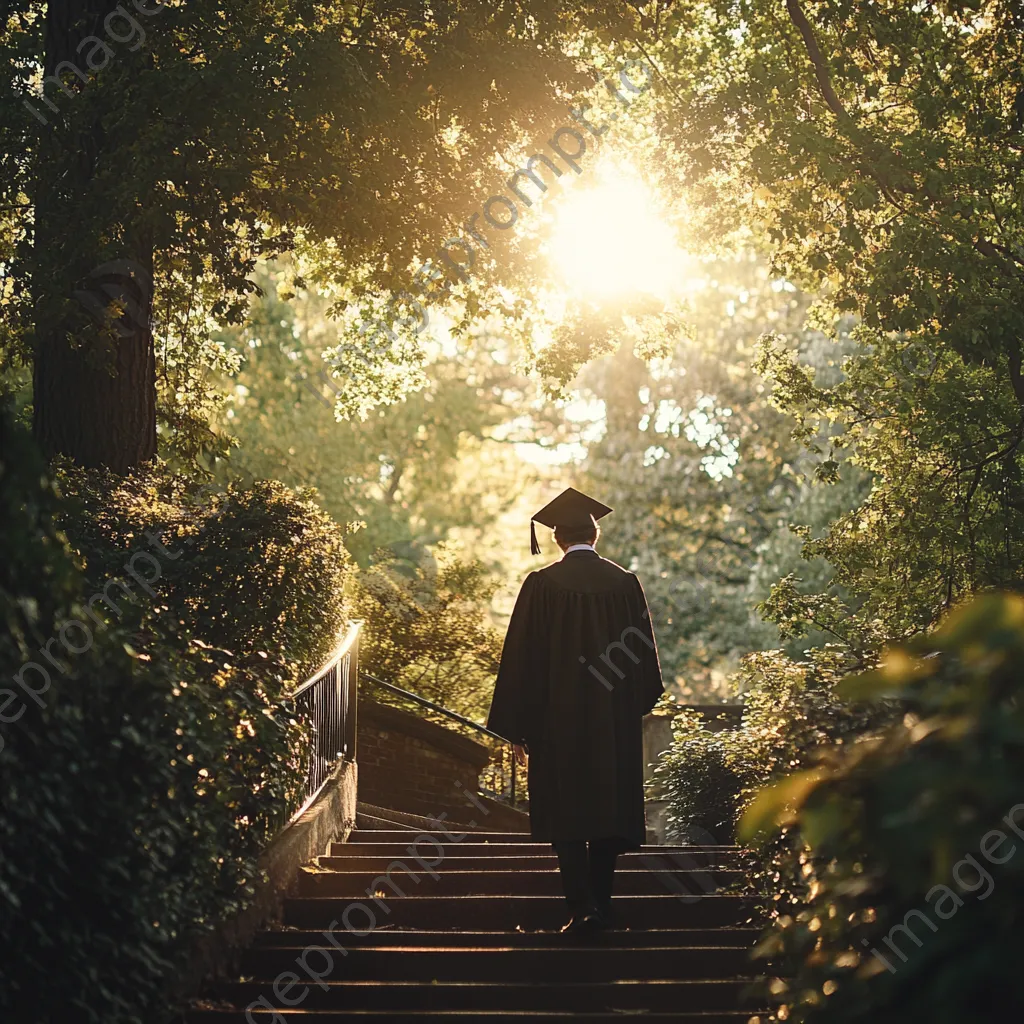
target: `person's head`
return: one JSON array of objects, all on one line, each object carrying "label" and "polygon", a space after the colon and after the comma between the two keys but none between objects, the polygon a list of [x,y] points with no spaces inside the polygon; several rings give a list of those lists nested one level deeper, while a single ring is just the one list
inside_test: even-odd
[{"label": "person's head", "polygon": [[556,526],[553,532],[555,541],[563,552],[573,545],[580,544],[596,545],[601,530],[595,521],[583,526]]},{"label": "person's head", "polygon": [[612,512],[610,507],[569,486],[531,517],[530,529],[531,539],[531,553],[536,556],[542,553],[536,537],[536,523],[553,529],[555,541],[563,551],[576,544],[595,545],[599,536],[598,520]]}]

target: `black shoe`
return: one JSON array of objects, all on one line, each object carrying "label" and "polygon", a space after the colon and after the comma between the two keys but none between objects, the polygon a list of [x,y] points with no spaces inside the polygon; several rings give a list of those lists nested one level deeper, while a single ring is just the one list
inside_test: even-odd
[{"label": "black shoe", "polygon": [[593,909],[574,916],[566,925],[560,929],[560,933],[575,935],[592,933],[602,930],[605,926],[603,919]]}]

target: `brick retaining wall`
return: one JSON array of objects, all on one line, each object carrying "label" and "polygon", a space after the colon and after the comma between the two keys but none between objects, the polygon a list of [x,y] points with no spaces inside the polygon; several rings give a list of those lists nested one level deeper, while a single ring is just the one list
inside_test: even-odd
[{"label": "brick retaining wall", "polygon": [[426,815],[446,812],[452,821],[466,821],[470,807],[461,791],[477,792],[480,773],[491,757],[489,748],[481,743],[405,711],[382,704],[361,696],[358,709],[357,750],[356,758],[359,768],[359,800],[384,807]]}]

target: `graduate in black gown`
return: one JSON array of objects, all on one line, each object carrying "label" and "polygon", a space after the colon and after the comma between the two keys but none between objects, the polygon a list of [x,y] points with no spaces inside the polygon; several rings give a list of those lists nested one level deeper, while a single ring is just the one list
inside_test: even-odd
[{"label": "graduate in black gown", "polygon": [[[646,838],[643,783],[642,722],[664,691],[647,602],[638,576],[597,554],[598,520],[613,510],[570,487],[532,518],[552,528],[563,558],[527,576],[520,592],[507,631],[487,727],[517,745],[517,757],[528,762],[531,834],[537,840],[552,843],[558,856],[563,888],[572,916],[563,931],[590,931],[608,925],[615,863],[618,853],[641,846]],[[541,553],[531,521],[531,552]]]}]

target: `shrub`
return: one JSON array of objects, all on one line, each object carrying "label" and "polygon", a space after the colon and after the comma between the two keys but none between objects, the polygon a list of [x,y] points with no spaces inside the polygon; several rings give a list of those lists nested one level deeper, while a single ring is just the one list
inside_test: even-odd
[{"label": "shrub", "polygon": [[668,840],[682,842],[732,843],[745,789],[754,781],[755,769],[735,731],[710,732],[697,716],[685,712],[674,721],[673,744],[663,755],[655,771],[655,781],[668,801],[666,820]]},{"label": "shrub", "polygon": [[748,836],[771,824],[789,823],[789,851],[778,862],[792,889],[804,897],[768,931],[761,948],[779,961],[781,977],[771,984],[781,1019],[792,1021],[963,1024],[1019,1019],[1024,1010],[1024,989],[1019,970],[1024,946],[1024,710],[1024,597],[992,594],[952,613],[932,635],[890,651],[877,671],[849,678],[839,689],[845,697],[898,707],[900,717],[875,738],[844,747],[758,796],[743,822]]},{"label": "shrub", "polygon": [[[482,720],[486,717],[501,650],[501,637],[488,620],[488,605],[495,588],[480,563],[461,563],[440,545],[437,564],[420,564],[402,573],[393,560],[381,561],[361,576],[356,613],[366,621],[364,668],[373,674],[467,716]],[[416,714],[426,714],[418,707]]]},{"label": "shrub", "polygon": [[[288,672],[277,660],[252,652],[228,651],[195,640],[182,622],[165,612],[124,602],[119,621],[92,619],[86,598],[91,592],[57,523],[67,519],[57,488],[22,431],[14,431],[0,410],[0,619],[0,675],[24,679],[38,698],[15,686],[0,692],[0,943],[5,953],[0,1019],[16,1021],[152,1024],[168,1016],[167,986],[191,937],[248,900],[256,877],[256,859],[267,835],[304,780],[293,746],[297,731],[275,696],[286,684]],[[29,660],[40,667],[21,674]]]},{"label": "shrub", "polygon": [[673,743],[656,768],[656,779],[669,802],[668,821],[671,836],[684,840],[695,828],[707,831],[720,842],[733,841],[738,817],[761,785],[814,760],[817,752],[850,741],[880,727],[889,711],[854,708],[836,698],[833,689],[842,676],[842,655],[827,647],[812,652],[812,660],[797,663],[780,651],[759,652],[746,657],[731,684],[744,698],[743,718],[738,729],[712,733],[694,714],[685,711],[674,723]]},{"label": "shrub", "polygon": [[[156,574],[146,606],[203,641],[244,656],[264,651],[286,666],[284,681],[293,685],[320,665],[337,642],[349,612],[347,594],[353,566],[344,546],[341,530],[305,491],[295,492],[274,481],[259,482],[244,490],[229,486],[226,491],[197,496],[158,465],[124,478],[63,467],[60,483],[71,500],[62,522],[84,563],[92,587],[99,588],[112,578],[125,576],[125,563],[138,554],[140,574]],[[154,530],[163,540],[153,543]]]},{"label": "shrub", "polygon": [[348,616],[346,585],[352,567],[339,526],[304,492],[293,492],[278,482],[263,481],[242,492],[232,488],[213,497],[194,546],[194,554],[182,561],[180,596],[190,627],[213,642],[242,651],[270,651],[293,668],[296,682],[318,667],[336,644]]}]

